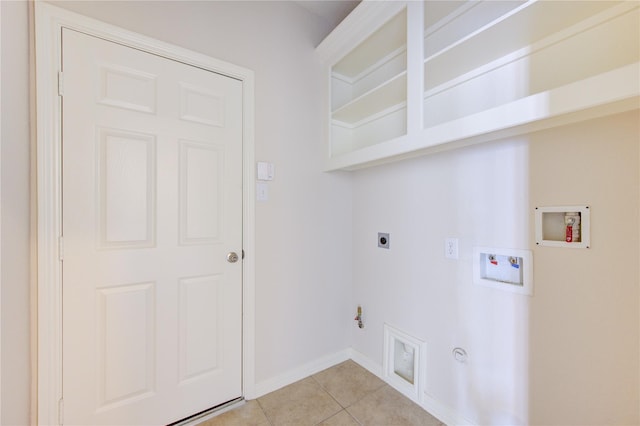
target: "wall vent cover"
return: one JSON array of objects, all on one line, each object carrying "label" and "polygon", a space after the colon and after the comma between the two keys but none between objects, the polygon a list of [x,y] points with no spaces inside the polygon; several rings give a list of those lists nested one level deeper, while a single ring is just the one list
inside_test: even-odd
[{"label": "wall vent cover", "polygon": [[397,390],[409,398],[418,403],[422,403],[425,378],[426,351],[424,342],[401,331],[386,324],[384,326],[384,348],[383,371],[385,381]]}]

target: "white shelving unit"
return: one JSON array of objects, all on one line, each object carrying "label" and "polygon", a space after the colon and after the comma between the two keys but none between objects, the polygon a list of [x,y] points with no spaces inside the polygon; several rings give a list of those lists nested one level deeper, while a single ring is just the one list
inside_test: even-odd
[{"label": "white shelving unit", "polygon": [[633,109],[640,108],[640,3],[636,1],[443,1],[409,2],[364,0],[318,47],[316,52],[326,65],[330,76],[329,151],[327,170],[352,169],[433,151],[452,148],[566,124]]},{"label": "white shelving unit", "polygon": [[407,53],[406,49],[407,31],[407,13],[405,8],[391,8],[380,14],[386,17],[389,13],[389,18],[361,41],[341,59],[331,65],[331,127],[332,149],[333,153],[342,153],[351,151],[406,134],[407,76]]}]

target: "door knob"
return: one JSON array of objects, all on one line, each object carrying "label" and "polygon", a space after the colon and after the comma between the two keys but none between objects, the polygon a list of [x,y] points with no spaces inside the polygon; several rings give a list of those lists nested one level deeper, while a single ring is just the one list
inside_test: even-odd
[{"label": "door knob", "polygon": [[230,263],[234,263],[238,261],[239,257],[237,253],[233,252],[229,252],[227,256],[227,261]]}]

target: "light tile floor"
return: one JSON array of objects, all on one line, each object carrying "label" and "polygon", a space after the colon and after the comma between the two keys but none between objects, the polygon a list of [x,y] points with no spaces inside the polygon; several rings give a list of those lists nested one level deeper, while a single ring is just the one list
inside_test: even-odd
[{"label": "light tile floor", "polygon": [[375,376],[354,362],[349,360],[278,390],[254,400],[247,401],[244,405],[203,422],[197,426],[386,426],[443,426],[441,422]]}]

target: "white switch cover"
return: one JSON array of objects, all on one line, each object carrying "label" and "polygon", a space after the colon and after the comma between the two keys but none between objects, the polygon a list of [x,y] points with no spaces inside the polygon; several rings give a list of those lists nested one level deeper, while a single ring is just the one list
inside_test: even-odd
[{"label": "white switch cover", "polygon": [[269,181],[273,180],[275,172],[275,167],[273,163],[263,162],[257,162],[257,180],[264,181]]},{"label": "white switch cover", "polygon": [[256,185],[256,199],[259,201],[267,201],[268,199],[268,184],[265,182],[257,182]]},{"label": "white switch cover", "polygon": [[445,241],[445,257],[447,258],[454,259],[458,259],[458,239],[456,238],[447,238]]}]

